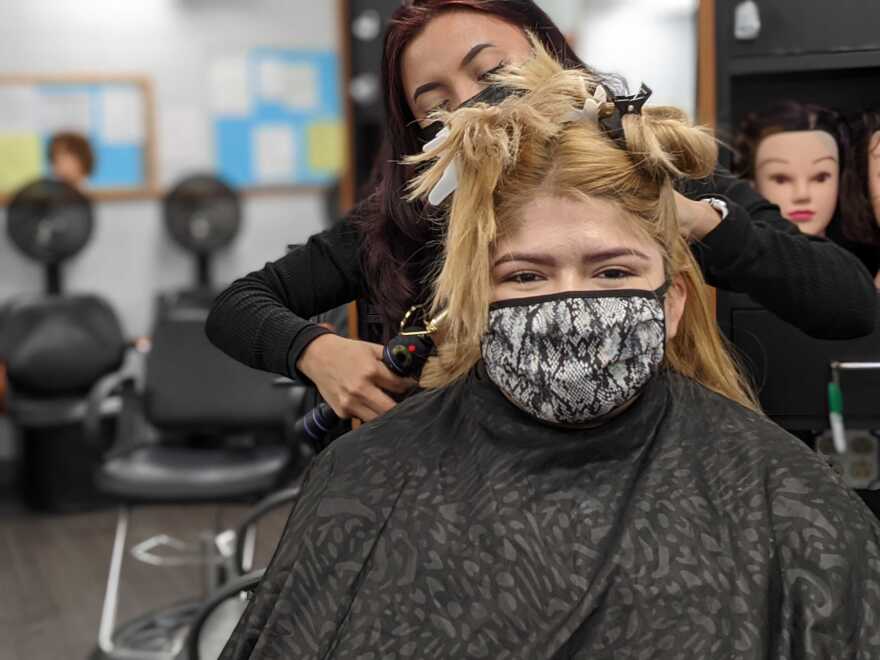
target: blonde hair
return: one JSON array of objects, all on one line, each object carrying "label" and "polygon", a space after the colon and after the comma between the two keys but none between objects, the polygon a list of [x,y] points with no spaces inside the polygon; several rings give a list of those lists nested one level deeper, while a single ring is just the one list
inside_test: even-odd
[{"label": "blonde hair", "polygon": [[[673,179],[679,177],[699,178],[711,175],[717,159],[717,145],[709,131],[690,125],[684,112],[670,107],[645,107],[640,114],[625,114],[622,119],[625,149],[589,121],[570,121],[571,111],[581,108],[598,83],[582,70],[564,69],[532,38],[534,57],[522,66],[499,73],[492,82],[511,89],[512,94],[497,106],[480,105],[438,114],[450,132],[443,143],[424,154],[410,158],[411,162],[423,164],[423,171],[411,182],[410,199],[426,197],[451,162],[457,169],[458,182],[446,221],[444,255],[434,282],[433,311],[447,310],[438,356],[427,365],[421,381],[424,387],[443,387],[467,374],[480,358],[480,339],[486,330],[493,287],[491,253],[500,235],[512,228],[520,211],[538,195],[574,198],[588,196],[612,201],[626,211],[636,231],[653,240],[661,249],[668,278],[681,277],[688,297],[676,336],[666,344],[666,366],[747,407],[757,409],[755,399],[728,352],[716,324],[702,275],[677,224]],[[600,110],[600,116],[614,110],[608,102]]]}]

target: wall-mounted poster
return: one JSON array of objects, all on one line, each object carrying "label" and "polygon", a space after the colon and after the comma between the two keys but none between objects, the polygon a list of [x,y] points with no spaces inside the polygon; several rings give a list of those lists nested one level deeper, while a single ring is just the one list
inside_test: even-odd
[{"label": "wall-mounted poster", "polygon": [[96,156],[95,169],[88,181],[88,189],[95,193],[135,193],[149,191],[153,186],[150,119],[152,115],[150,90],[147,81],[140,79],[77,76],[41,77],[0,77],[0,196],[6,196],[32,180],[49,174],[50,169],[47,154],[48,141],[58,132],[75,132],[87,137]]},{"label": "wall-mounted poster", "polygon": [[344,165],[344,122],[339,87],[338,61],[335,53],[265,48],[258,48],[245,55],[220,58],[214,61],[209,76],[218,171],[231,184],[241,187],[289,185],[320,185],[330,183],[338,177]]}]

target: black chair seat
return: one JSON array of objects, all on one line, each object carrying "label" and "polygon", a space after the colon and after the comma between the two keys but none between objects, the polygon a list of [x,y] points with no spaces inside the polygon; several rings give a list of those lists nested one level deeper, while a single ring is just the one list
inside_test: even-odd
[{"label": "black chair seat", "polygon": [[[20,395],[12,389],[8,394],[7,403],[7,415],[21,428],[48,428],[73,424],[81,424],[87,415],[88,401],[85,396],[73,397],[56,397],[36,398]],[[121,402],[118,397],[101,400],[99,407],[95,412],[103,416],[118,414]]]},{"label": "black chair seat", "polygon": [[288,464],[290,453],[286,447],[270,446],[245,449],[195,449],[167,446],[149,446],[135,449],[105,461],[97,473],[98,486],[104,492],[129,500],[162,502],[211,501],[237,499],[253,495],[261,495],[277,486],[282,471]]}]

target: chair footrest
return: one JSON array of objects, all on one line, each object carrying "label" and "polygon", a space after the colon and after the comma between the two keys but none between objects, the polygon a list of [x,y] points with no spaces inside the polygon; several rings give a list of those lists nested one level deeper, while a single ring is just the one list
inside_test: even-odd
[{"label": "chair footrest", "polygon": [[210,536],[202,541],[193,541],[187,542],[165,534],[160,534],[149,538],[131,548],[130,553],[136,559],[144,563],[159,567],[171,567],[220,564],[223,560],[214,548]]}]

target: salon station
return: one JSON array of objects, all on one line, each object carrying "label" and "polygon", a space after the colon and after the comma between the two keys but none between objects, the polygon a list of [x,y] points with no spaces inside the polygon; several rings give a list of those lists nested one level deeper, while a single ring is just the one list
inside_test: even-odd
[{"label": "salon station", "polygon": [[880,657],[880,3],[857,0],[832,5],[812,0],[2,0],[0,21],[0,660],[273,660],[307,658],[742,658],[801,660]]}]

